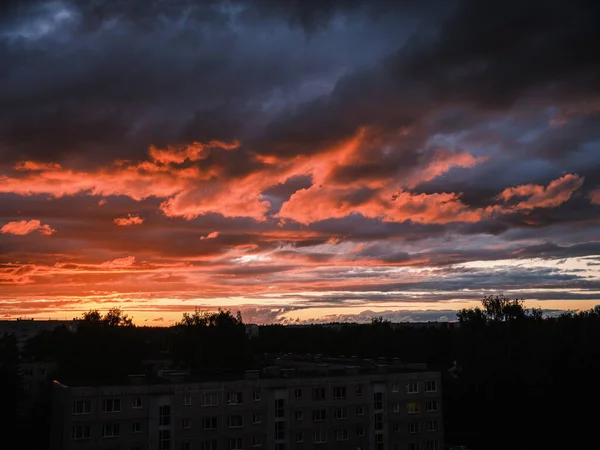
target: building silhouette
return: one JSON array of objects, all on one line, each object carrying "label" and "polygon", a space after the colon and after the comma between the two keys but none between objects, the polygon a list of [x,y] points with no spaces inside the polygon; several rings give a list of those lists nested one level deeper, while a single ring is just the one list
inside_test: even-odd
[{"label": "building silhouette", "polygon": [[117,386],[67,386],[55,380],[52,448],[58,450],[98,449],[109,450],[271,450],[314,449],[443,450],[441,387],[440,372],[427,371],[425,365],[396,363],[389,365],[369,360],[353,366],[348,361],[285,357],[280,360],[280,365],[249,371],[240,377],[214,376],[192,382],[186,373],[164,370],[154,376],[131,376],[129,384]]}]

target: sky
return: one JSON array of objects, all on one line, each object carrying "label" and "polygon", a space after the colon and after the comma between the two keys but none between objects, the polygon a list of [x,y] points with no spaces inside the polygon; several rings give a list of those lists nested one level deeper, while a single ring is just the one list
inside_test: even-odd
[{"label": "sky", "polygon": [[4,1],[0,5],[0,317],[72,318],[87,310],[120,307],[142,324],[172,324],[186,311],[222,307],[241,311],[246,322],[283,323],[368,320],[376,315],[392,320],[454,320],[457,308],[473,306],[486,294],[501,293],[549,310],[590,308],[600,303],[600,9],[598,1],[365,0],[293,1],[252,0]]}]

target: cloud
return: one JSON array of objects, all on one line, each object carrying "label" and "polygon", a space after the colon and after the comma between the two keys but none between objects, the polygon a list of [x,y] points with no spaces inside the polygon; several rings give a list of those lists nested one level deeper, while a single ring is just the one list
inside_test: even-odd
[{"label": "cloud", "polygon": [[102,206],[106,205],[108,201],[106,199],[102,199],[98,202],[98,206]]},{"label": "cloud", "polygon": [[220,233],[216,231],[214,231],[205,236],[201,236],[200,239],[202,240],[209,239],[213,239],[218,237]]},{"label": "cloud", "polygon": [[123,257],[108,261],[104,262],[99,266],[111,269],[118,269],[132,267],[135,263],[137,259],[133,256],[126,256],[128,257]]},{"label": "cloud", "polygon": [[0,228],[0,233],[6,234],[21,235],[26,235],[35,231],[39,232],[42,235],[51,235],[57,231],[51,228],[48,224],[43,224],[38,220],[31,220],[29,221],[18,221],[9,222]]},{"label": "cloud", "polygon": [[597,188],[591,192],[589,196],[591,203],[596,204],[596,205],[600,204],[600,188]]},{"label": "cloud", "polygon": [[570,199],[574,191],[578,190],[583,185],[584,179],[578,175],[568,174],[560,178],[552,181],[546,187],[539,185],[530,184],[507,188],[497,198],[506,202],[514,198],[528,198],[512,206],[516,210],[530,210],[536,208],[554,208],[564,203]]},{"label": "cloud", "polygon": [[141,225],[144,221],[144,219],[136,215],[130,214],[128,214],[127,217],[116,218],[112,220],[116,225],[120,226],[124,226]]}]

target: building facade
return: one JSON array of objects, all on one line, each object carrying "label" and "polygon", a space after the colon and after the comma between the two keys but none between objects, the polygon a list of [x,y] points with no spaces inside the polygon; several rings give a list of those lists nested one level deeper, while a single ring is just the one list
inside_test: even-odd
[{"label": "building facade", "polygon": [[295,450],[307,449],[443,450],[441,381],[439,372],[424,372],[355,373],[312,377],[296,376],[289,372],[285,375],[262,377],[250,372],[243,380],[193,383],[175,381],[157,384],[140,383],[124,386],[86,387],[71,387],[55,382],[55,400],[53,450],[99,449],[104,450]]}]

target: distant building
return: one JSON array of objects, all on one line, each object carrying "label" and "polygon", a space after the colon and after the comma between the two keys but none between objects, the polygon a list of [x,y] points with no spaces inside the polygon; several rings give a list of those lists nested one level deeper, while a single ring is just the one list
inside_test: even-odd
[{"label": "distant building", "polygon": [[139,450],[289,450],[312,449],[443,450],[441,390],[440,373],[423,370],[423,366],[382,365],[372,361],[358,365],[347,365],[340,361],[307,360],[295,361],[282,356],[283,365],[266,368],[261,371],[248,371],[241,379],[189,381],[183,373],[164,373],[161,381],[132,376],[132,384],[120,386],[67,386],[55,381],[52,450],[100,449]]},{"label": "distant building", "polygon": [[0,336],[7,334],[15,335],[20,350],[22,349],[26,341],[44,331],[51,331],[60,326],[64,326],[72,332],[76,331],[78,322],[77,320],[45,320],[23,319],[18,319],[14,320],[0,320]]}]

